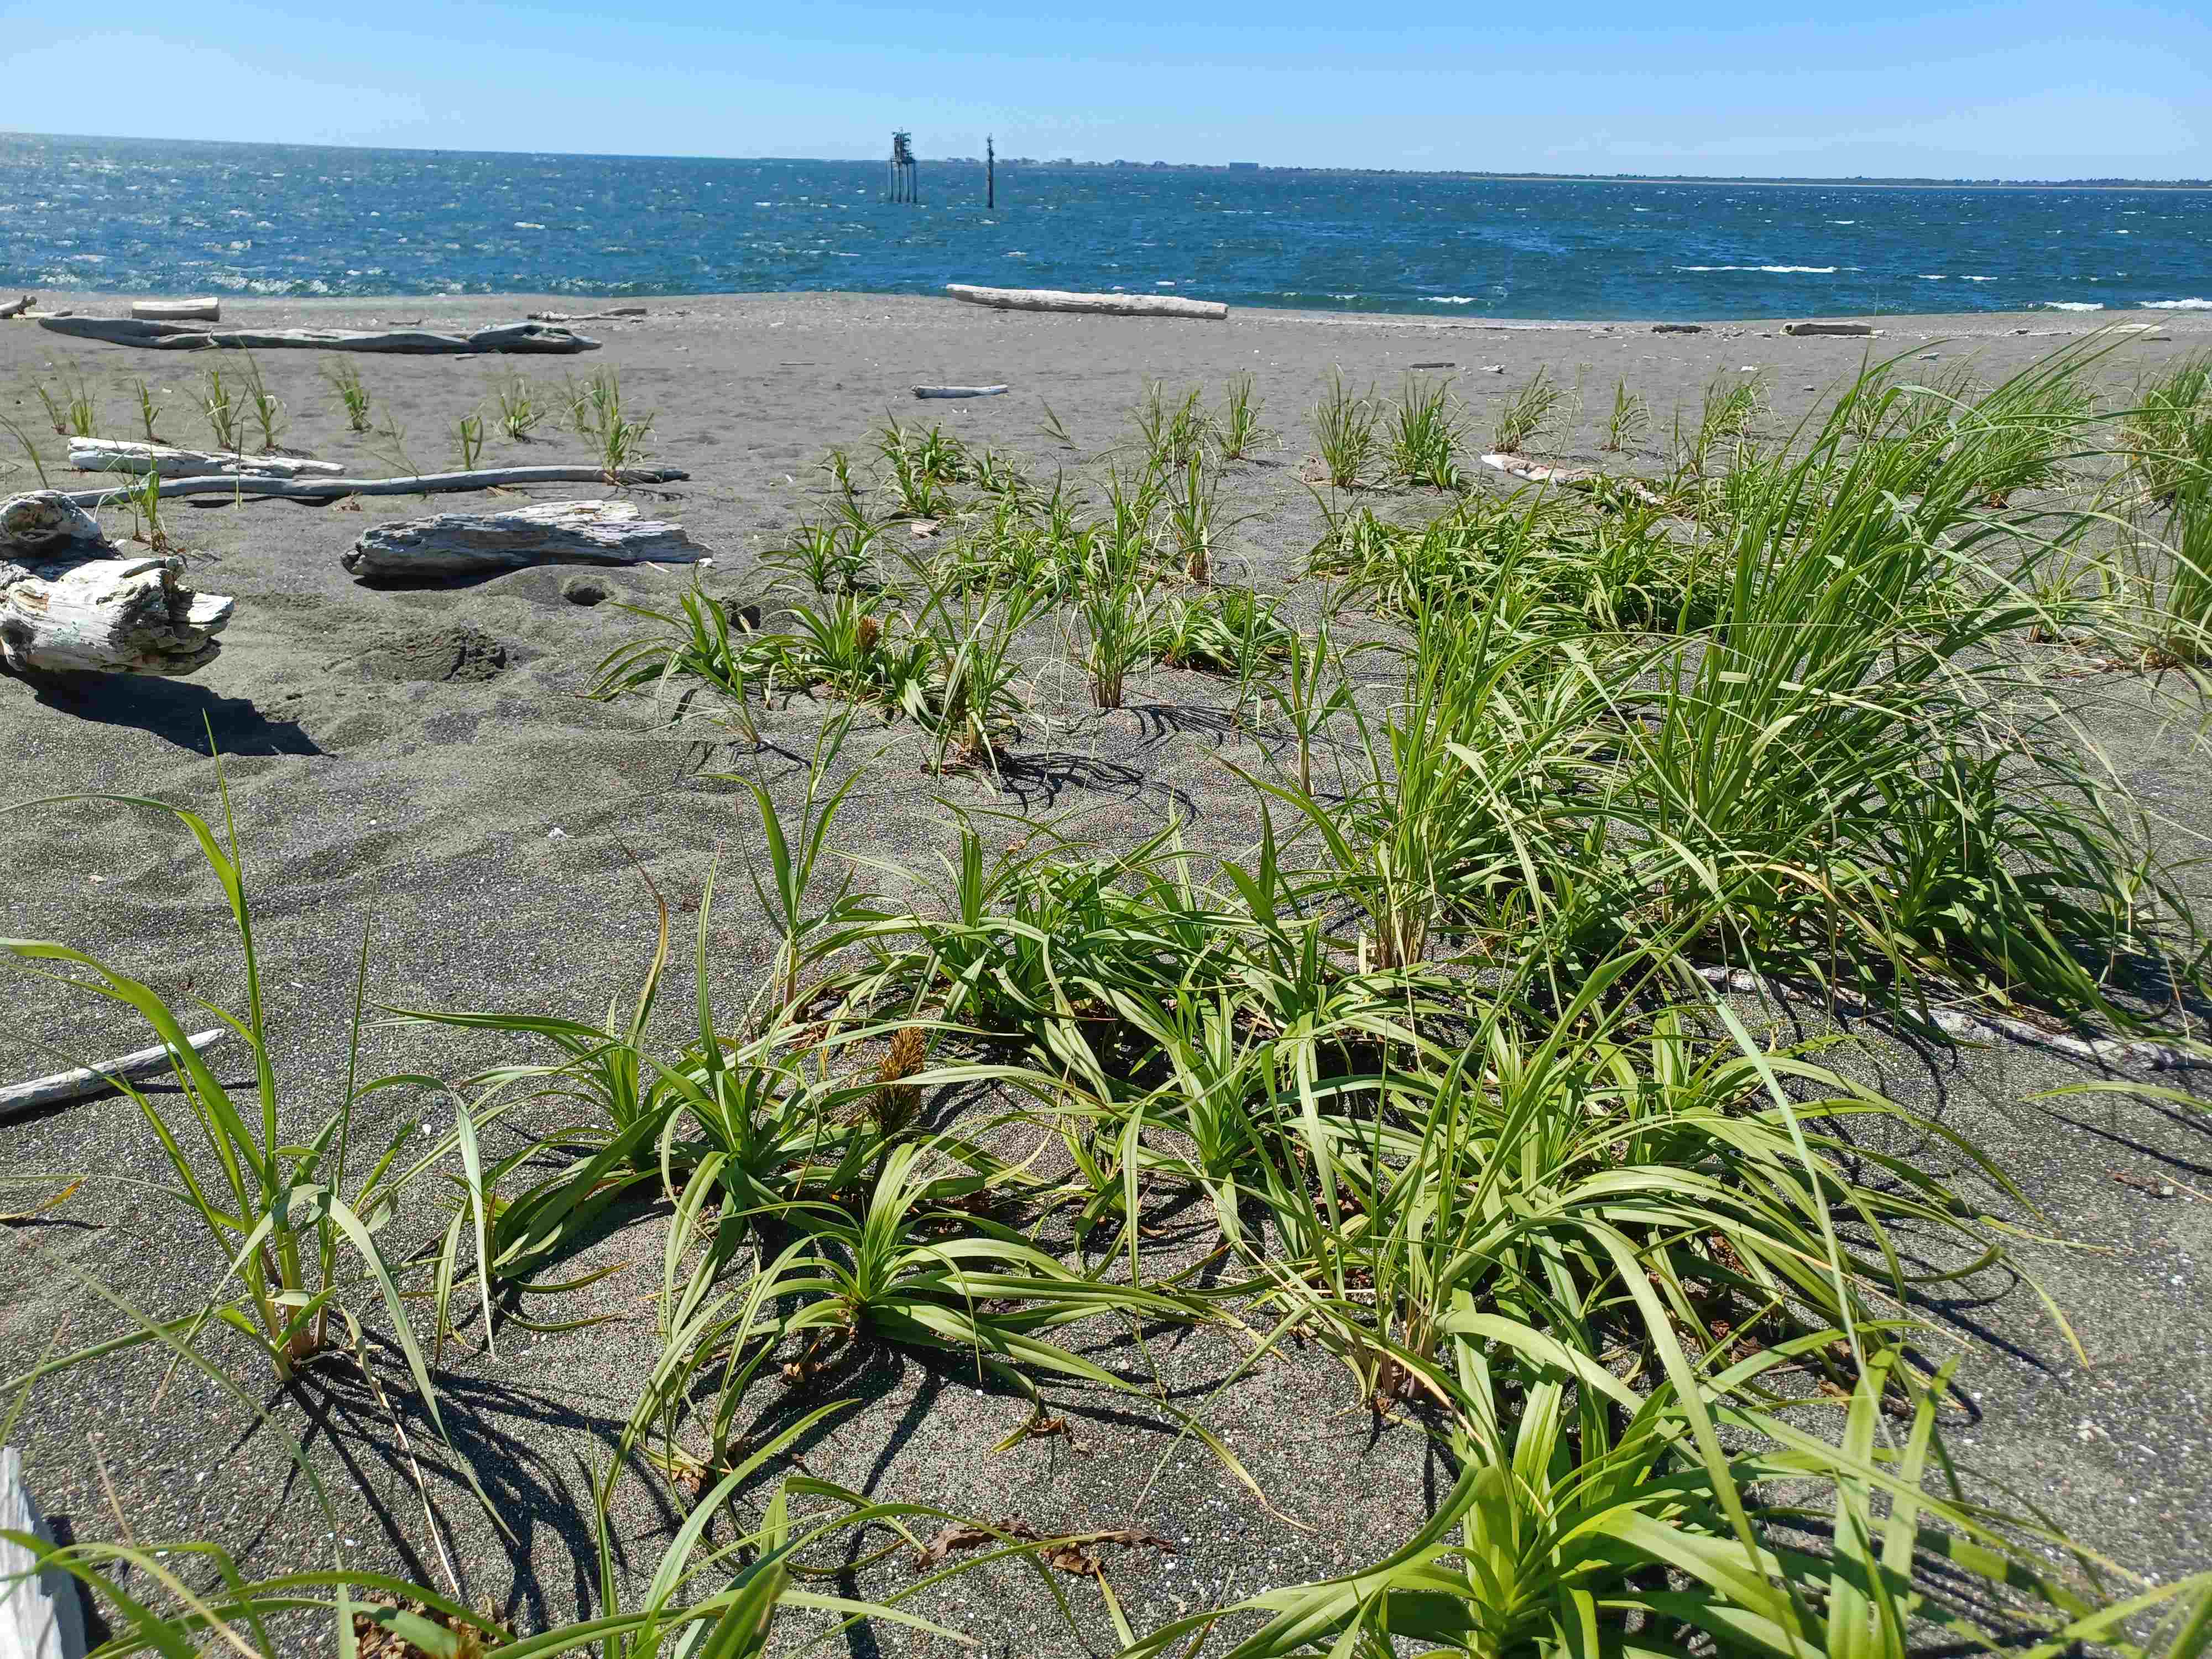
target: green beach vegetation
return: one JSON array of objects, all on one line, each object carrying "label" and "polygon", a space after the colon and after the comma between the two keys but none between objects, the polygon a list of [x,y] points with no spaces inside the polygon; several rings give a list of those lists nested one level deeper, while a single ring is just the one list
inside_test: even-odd
[{"label": "green beach vegetation", "polygon": [[[788,603],[769,617],[695,583],[597,668],[592,693],[744,735],[803,696],[833,711],[784,788],[738,774],[750,906],[774,959],[741,1006],[715,1006],[718,864],[690,916],[695,1000],[673,1038],[654,1019],[676,931],[665,903],[630,999],[596,1011],[404,1009],[407,1022],[506,1038],[536,1058],[443,1079],[346,1077],[320,1129],[286,1144],[238,837],[154,801],[197,842],[238,929],[254,1085],[241,1095],[186,1054],[179,1016],[121,969],[47,941],[0,945],[36,970],[74,969],[178,1054],[179,1093],[128,1092],[172,1158],[182,1200],[233,1267],[201,1316],[44,1360],[18,1389],[143,1341],[196,1364],[210,1321],[245,1335],[279,1378],[381,1313],[405,1380],[441,1433],[439,1352],[470,1326],[487,1346],[589,1281],[555,1272],[576,1243],[659,1207],[651,1376],[592,1486],[593,1607],[578,1624],[516,1632],[443,1587],[331,1565],[252,1581],[206,1546],[192,1584],[135,1545],[27,1546],[94,1587],[124,1652],[277,1651],[268,1620],[312,1613],[351,1659],[357,1619],[432,1656],[789,1652],[869,1620],[959,1641],[907,1603],[985,1559],[1028,1562],[1075,1632],[1078,1594],[1121,1656],[1905,1656],[1937,1632],[1953,1651],[2197,1656],[2212,1627],[2212,1574],[2156,1584],[1966,1481],[1945,1443],[1956,1362],[1931,1358],[1916,1295],[1944,1282],[1929,1245],[2023,1275],[2020,1189],[1969,1139],[1852,1074],[1832,1044],[1753,1030],[1727,988],[1746,975],[1941,1041],[1934,1011],[2148,1033],[2133,975],[2205,988],[2205,940],[2185,887],[2055,696],[2076,640],[2197,685],[2212,615],[2212,462],[2193,368],[2100,410],[2092,343],[1986,387],[1919,385],[1875,364],[1796,432],[1772,438],[1756,379],[1717,380],[1662,477],[1525,486],[1461,464],[1468,422],[1443,382],[1409,378],[1391,405],[1332,376],[1311,418],[1324,527],[1305,564],[1320,614],[1220,579],[1220,488],[1260,435],[1251,386],[1146,392],[1126,444],[1083,487],[896,421],[830,462],[826,509],[765,558]],[[1087,1534],[1058,1537],[853,1492],[809,1474],[793,1448],[842,1402],[807,1392],[856,1352],[935,1354],[1029,1401],[1045,1433],[1052,1388],[1080,1383],[1158,1413],[1264,1508],[1267,1468],[1248,1466],[1152,1368],[1144,1332],[1224,1334],[1253,1366],[1292,1341],[1328,1355],[1352,1406],[1419,1426],[1441,1472],[1427,1516],[1389,1553],[1134,1629]],[[868,724],[911,720],[945,769],[1007,765],[1031,699],[1020,641],[1042,637],[1100,711],[1152,664],[1221,677],[1261,758],[1232,766],[1255,831],[1241,857],[1199,860],[1173,825],[1127,845],[961,816],[941,877],[873,891],[885,860],[838,850]],[[430,1083],[450,1122],[372,1158],[354,1140],[362,1102]],[[657,1567],[618,1561],[610,1506],[628,1481],[650,1482],[672,1516]],[[923,1565],[896,1593],[828,1592],[870,1530]],[[571,398],[614,470],[642,430],[609,374]],[[1572,395],[1540,373],[1507,395],[1492,439],[1517,453]],[[1167,1194],[1206,1217],[1209,1275],[1157,1251],[1150,1218]],[[435,1212],[430,1245],[387,1254],[374,1218],[402,1206]],[[488,1160],[486,1142],[549,1102],[563,1127]],[[1620,448],[1643,431],[1642,400],[1622,386],[1607,429]],[[1055,1158],[1010,1162],[994,1129],[1031,1130]],[[2083,497],[2036,496],[2100,457],[2107,471]],[[757,1401],[781,1387],[802,1409],[763,1431]],[[1894,1128],[1927,1157],[1872,1152],[1868,1127]]]}]

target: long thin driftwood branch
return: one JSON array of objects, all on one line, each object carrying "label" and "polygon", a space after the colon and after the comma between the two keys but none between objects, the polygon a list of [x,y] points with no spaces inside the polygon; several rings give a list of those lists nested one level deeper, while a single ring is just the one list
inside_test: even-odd
[{"label": "long thin driftwood branch", "polygon": [[[159,497],[234,494],[242,497],[274,497],[299,500],[332,500],[351,495],[372,496],[462,492],[532,483],[658,484],[688,479],[688,471],[676,468],[626,469],[611,477],[604,469],[586,465],[544,465],[379,478],[308,477],[285,479],[240,474],[167,480],[159,486]],[[109,489],[70,493],[63,498],[77,507],[112,506],[125,499],[129,491]]]},{"label": "long thin driftwood branch", "polygon": [[[158,1046],[109,1060],[93,1066],[74,1069],[0,1089],[0,1117],[108,1091],[116,1079],[135,1079],[167,1069],[173,1062],[169,1048]],[[229,1034],[227,1028],[216,1028],[191,1035],[185,1041],[195,1052],[204,1050]]]}]

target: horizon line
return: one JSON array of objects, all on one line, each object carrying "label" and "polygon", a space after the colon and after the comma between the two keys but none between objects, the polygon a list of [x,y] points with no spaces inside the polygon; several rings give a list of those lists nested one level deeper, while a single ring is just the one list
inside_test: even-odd
[{"label": "horizon line", "polygon": [[[2212,191],[2212,178],[2154,179],[2108,175],[2057,179],[2019,179],[1897,174],[1824,175],[1577,173],[1462,167],[1403,168],[1358,164],[1302,164],[1246,161],[1184,161],[1000,156],[1000,165],[1060,169],[1373,174],[1395,177],[1472,179],[1511,182],[1802,187],[2130,190]],[[88,143],[276,148],[408,155],[503,157],[550,156],[579,160],[705,161],[738,164],[802,162],[845,166],[872,166],[871,158],[787,155],[753,155],[527,149],[483,149],[456,146],[383,145],[273,139],[218,139],[51,132],[0,127],[0,138],[26,138]],[[917,158],[950,166],[983,165],[983,158],[963,155]]]}]

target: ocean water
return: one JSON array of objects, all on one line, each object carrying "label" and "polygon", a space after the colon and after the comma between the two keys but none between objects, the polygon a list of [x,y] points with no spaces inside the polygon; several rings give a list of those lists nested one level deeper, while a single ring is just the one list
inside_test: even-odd
[{"label": "ocean water", "polygon": [[981,167],[921,160],[919,205],[887,204],[879,163],[457,153],[0,136],[0,289],[322,295],[557,293],[598,300],[648,294],[817,290],[932,294],[946,283],[1190,294],[1241,306],[1535,319],[1692,319],[1835,313],[2212,309],[2212,193],[2149,191],[1985,190],[1490,181],[1432,176],[1002,167],[996,211],[985,210]]}]

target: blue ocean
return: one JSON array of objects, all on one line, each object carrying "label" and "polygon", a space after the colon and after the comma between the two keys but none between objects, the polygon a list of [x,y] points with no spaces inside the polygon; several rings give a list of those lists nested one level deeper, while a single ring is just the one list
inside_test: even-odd
[{"label": "blue ocean", "polygon": [[1249,307],[1529,319],[1707,319],[1834,313],[2212,310],[2212,194],[2180,191],[2009,190],[1500,181],[1433,175],[1000,165],[996,210],[986,208],[982,167],[921,157],[919,204],[888,203],[881,163],[454,153],[0,135],[0,289],[316,296],[549,292],[601,300],[635,295],[814,290],[933,294],[947,283],[1184,294]]}]

